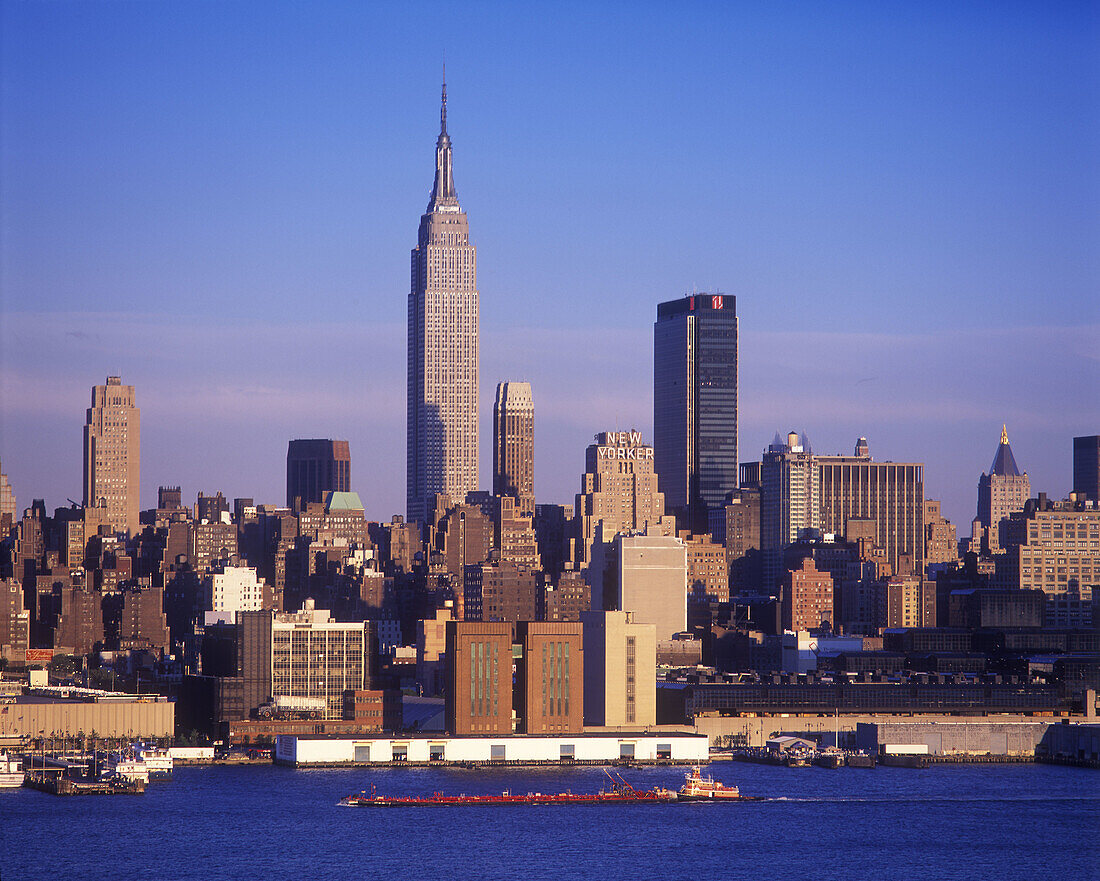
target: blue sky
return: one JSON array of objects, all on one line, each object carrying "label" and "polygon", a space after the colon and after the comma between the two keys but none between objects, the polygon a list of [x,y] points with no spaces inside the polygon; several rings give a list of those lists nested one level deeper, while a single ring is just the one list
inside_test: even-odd
[{"label": "blue sky", "polygon": [[926,462],[926,490],[966,532],[979,475],[991,463],[1003,421],[1034,488],[1058,497],[1070,490],[1072,435],[1100,433],[1100,18],[1095,4],[848,3],[562,4],[548,9],[511,4],[12,2],[0,4],[0,457],[22,507],[43,496],[51,508],[81,494],[81,425],[92,385],[115,373],[136,386],[143,419],[142,505],[153,505],[158,484],[282,503],[288,438],[336,436],[351,441],[354,484],[375,519],[404,509],[405,317],[410,249],[431,188],[442,58],[446,52],[456,183],[479,253],[482,341],[482,484],[489,484],[491,394],[499,379],[530,379],[536,403],[536,491],[541,501],[572,502],[592,434],[609,427],[652,429],[652,328],[656,303],[698,289],[735,294],[741,322],[741,459],[754,457],[777,430],[804,429],[820,452],[845,452],[865,434],[876,458]]}]

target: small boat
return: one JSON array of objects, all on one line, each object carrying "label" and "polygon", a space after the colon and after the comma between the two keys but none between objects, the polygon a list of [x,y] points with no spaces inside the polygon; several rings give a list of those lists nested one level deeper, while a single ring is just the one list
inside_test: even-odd
[{"label": "small boat", "polygon": [[146,765],[150,779],[171,777],[173,770],[173,759],[169,750],[164,748],[139,743],[134,745],[135,756]]},{"label": "small boat", "polygon": [[119,779],[143,784],[147,784],[149,780],[149,768],[145,762],[131,753],[122,751],[116,751],[109,754],[108,759],[108,767],[102,770],[100,775],[101,779]]},{"label": "small boat", "polygon": [[24,780],[24,770],[21,758],[12,756],[5,753],[0,753],[0,788],[9,788],[22,787]]},{"label": "small boat", "polygon": [[363,792],[347,797],[339,803],[344,806],[364,807],[447,806],[475,805],[480,806],[581,804],[586,805],[635,803],[648,804],[669,803],[677,801],[677,794],[671,790],[660,788],[637,790],[618,774],[608,774],[612,787],[597,793],[573,793],[569,792],[549,793],[529,792],[525,794],[516,794],[506,790],[499,795],[445,795],[439,791],[429,796],[394,797],[378,795],[373,784],[369,793]]},{"label": "small boat", "polygon": [[828,747],[817,752],[814,758],[814,764],[820,767],[830,769],[836,769],[842,767],[845,763],[845,754],[840,750],[833,747]]},{"label": "small boat", "polygon": [[678,799],[682,801],[727,800],[758,800],[758,798],[742,796],[737,786],[728,786],[715,780],[709,776],[702,776],[700,767],[696,766],[685,776],[685,782],[678,794]]}]

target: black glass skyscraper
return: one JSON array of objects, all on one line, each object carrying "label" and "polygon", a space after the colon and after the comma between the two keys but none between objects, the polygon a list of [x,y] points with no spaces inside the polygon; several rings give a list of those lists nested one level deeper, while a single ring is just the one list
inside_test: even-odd
[{"label": "black glass skyscraper", "polygon": [[682,524],[700,530],[706,527],[706,509],[722,505],[726,494],[738,486],[738,329],[735,297],[721,294],[698,294],[659,304],[654,329],[654,456],[660,491],[665,494],[666,510],[688,516]]}]

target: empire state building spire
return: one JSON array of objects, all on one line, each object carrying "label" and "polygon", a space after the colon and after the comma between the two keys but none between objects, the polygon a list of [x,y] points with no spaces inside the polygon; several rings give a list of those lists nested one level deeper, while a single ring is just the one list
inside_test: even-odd
[{"label": "empire state building spire", "polygon": [[436,173],[430,202],[427,209],[428,212],[443,211],[456,211],[460,209],[453,180],[451,143],[447,128],[447,96],[445,78],[442,87],[441,116],[441,128],[436,147]]}]

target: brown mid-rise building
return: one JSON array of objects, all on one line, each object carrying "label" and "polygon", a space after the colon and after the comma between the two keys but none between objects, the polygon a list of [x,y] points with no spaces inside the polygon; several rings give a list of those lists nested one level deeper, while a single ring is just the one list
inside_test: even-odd
[{"label": "brown mid-rise building", "polygon": [[0,580],[0,657],[14,658],[30,647],[30,611],[24,608],[22,585],[17,579]]},{"label": "brown mid-rise building", "polygon": [[731,497],[724,510],[724,524],[723,537],[729,574],[729,588],[731,593],[746,594],[756,592],[759,588],[762,575],[760,550],[761,546],[761,495],[758,487],[738,489],[732,492]]},{"label": "brown mid-rise building", "polygon": [[361,730],[375,732],[400,730],[402,723],[402,703],[400,690],[394,689],[378,690],[350,689],[344,692],[344,720],[360,723]]},{"label": "brown mid-rise building", "polygon": [[238,556],[238,532],[235,524],[222,522],[192,522],[179,525],[188,527],[191,540],[189,559],[192,569],[199,574],[205,574],[221,566],[229,564],[232,558]]},{"label": "brown mid-rise building", "polygon": [[519,504],[514,498],[506,495],[497,495],[493,499],[494,543],[500,560],[511,562],[524,567],[534,569],[541,568],[536,534],[531,516],[523,513]]},{"label": "brown mid-rise building", "polygon": [[584,665],[582,625],[578,622],[522,622],[517,625],[517,640],[523,651],[517,662],[516,691],[516,709],[520,730],[526,733],[543,735],[580,733],[583,729],[583,701]]},{"label": "brown mid-rise building", "polygon": [[84,486],[83,501],[85,508],[105,504],[107,520],[115,530],[134,534],[139,530],[140,462],[140,411],[135,405],[134,386],[123,386],[119,377],[107,377],[107,384],[93,387],[91,404],[84,429]]},{"label": "brown mid-rise building", "polygon": [[881,628],[933,627],[936,623],[936,595],[935,582],[926,580],[917,575],[905,576],[892,576],[876,586],[876,624]]},{"label": "brown mid-rise building", "polygon": [[947,563],[955,563],[958,558],[958,544],[956,527],[941,515],[941,504],[939,500],[926,499],[924,505],[925,545],[925,566]]},{"label": "brown mid-rise building", "polygon": [[53,649],[77,655],[89,654],[103,646],[105,635],[101,599],[101,594],[85,586],[72,585],[63,587],[55,586],[53,596],[57,613],[56,621],[53,631]]},{"label": "brown mid-rise building", "polygon": [[581,613],[591,610],[591,589],[580,573],[573,571],[566,571],[561,574],[556,585],[544,591],[544,602],[543,617],[546,622],[563,621],[580,621]]},{"label": "brown mid-rise building", "polygon": [[442,692],[444,687],[445,670],[446,628],[448,622],[454,620],[452,601],[447,601],[444,608],[436,610],[434,617],[419,620],[417,624],[417,644],[416,679],[423,695],[428,696],[436,695]]},{"label": "brown mid-rise building", "polygon": [[832,576],[826,571],[819,571],[812,557],[805,557],[799,569],[787,572],[783,578],[781,594],[783,626],[786,631],[816,630],[826,626],[831,627],[835,620],[834,609],[834,586]]},{"label": "brown mid-rise building", "polygon": [[687,532],[681,532],[680,537],[686,549],[687,585],[689,596],[711,602],[729,602],[729,586],[726,561],[726,549],[720,544],[714,542],[708,534],[692,535]]},{"label": "brown mid-rise building", "polygon": [[120,650],[147,649],[166,653],[172,646],[164,610],[164,588],[159,586],[133,587],[122,590],[118,635],[118,642]]},{"label": "brown mid-rise building", "polygon": [[512,733],[512,624],[504,622],[453,622],[447,622],[445,719],[447,732],[453,735],[506,735]]},{"label": "brown mid-rise building", "polygon": [[464,578],[464,602],[465,620],[520,622],[535,620],[538,616],[538,599],[542,586],[542,573],[538,570],[521,567],[509,562],[482,563],[466,567]]}]

